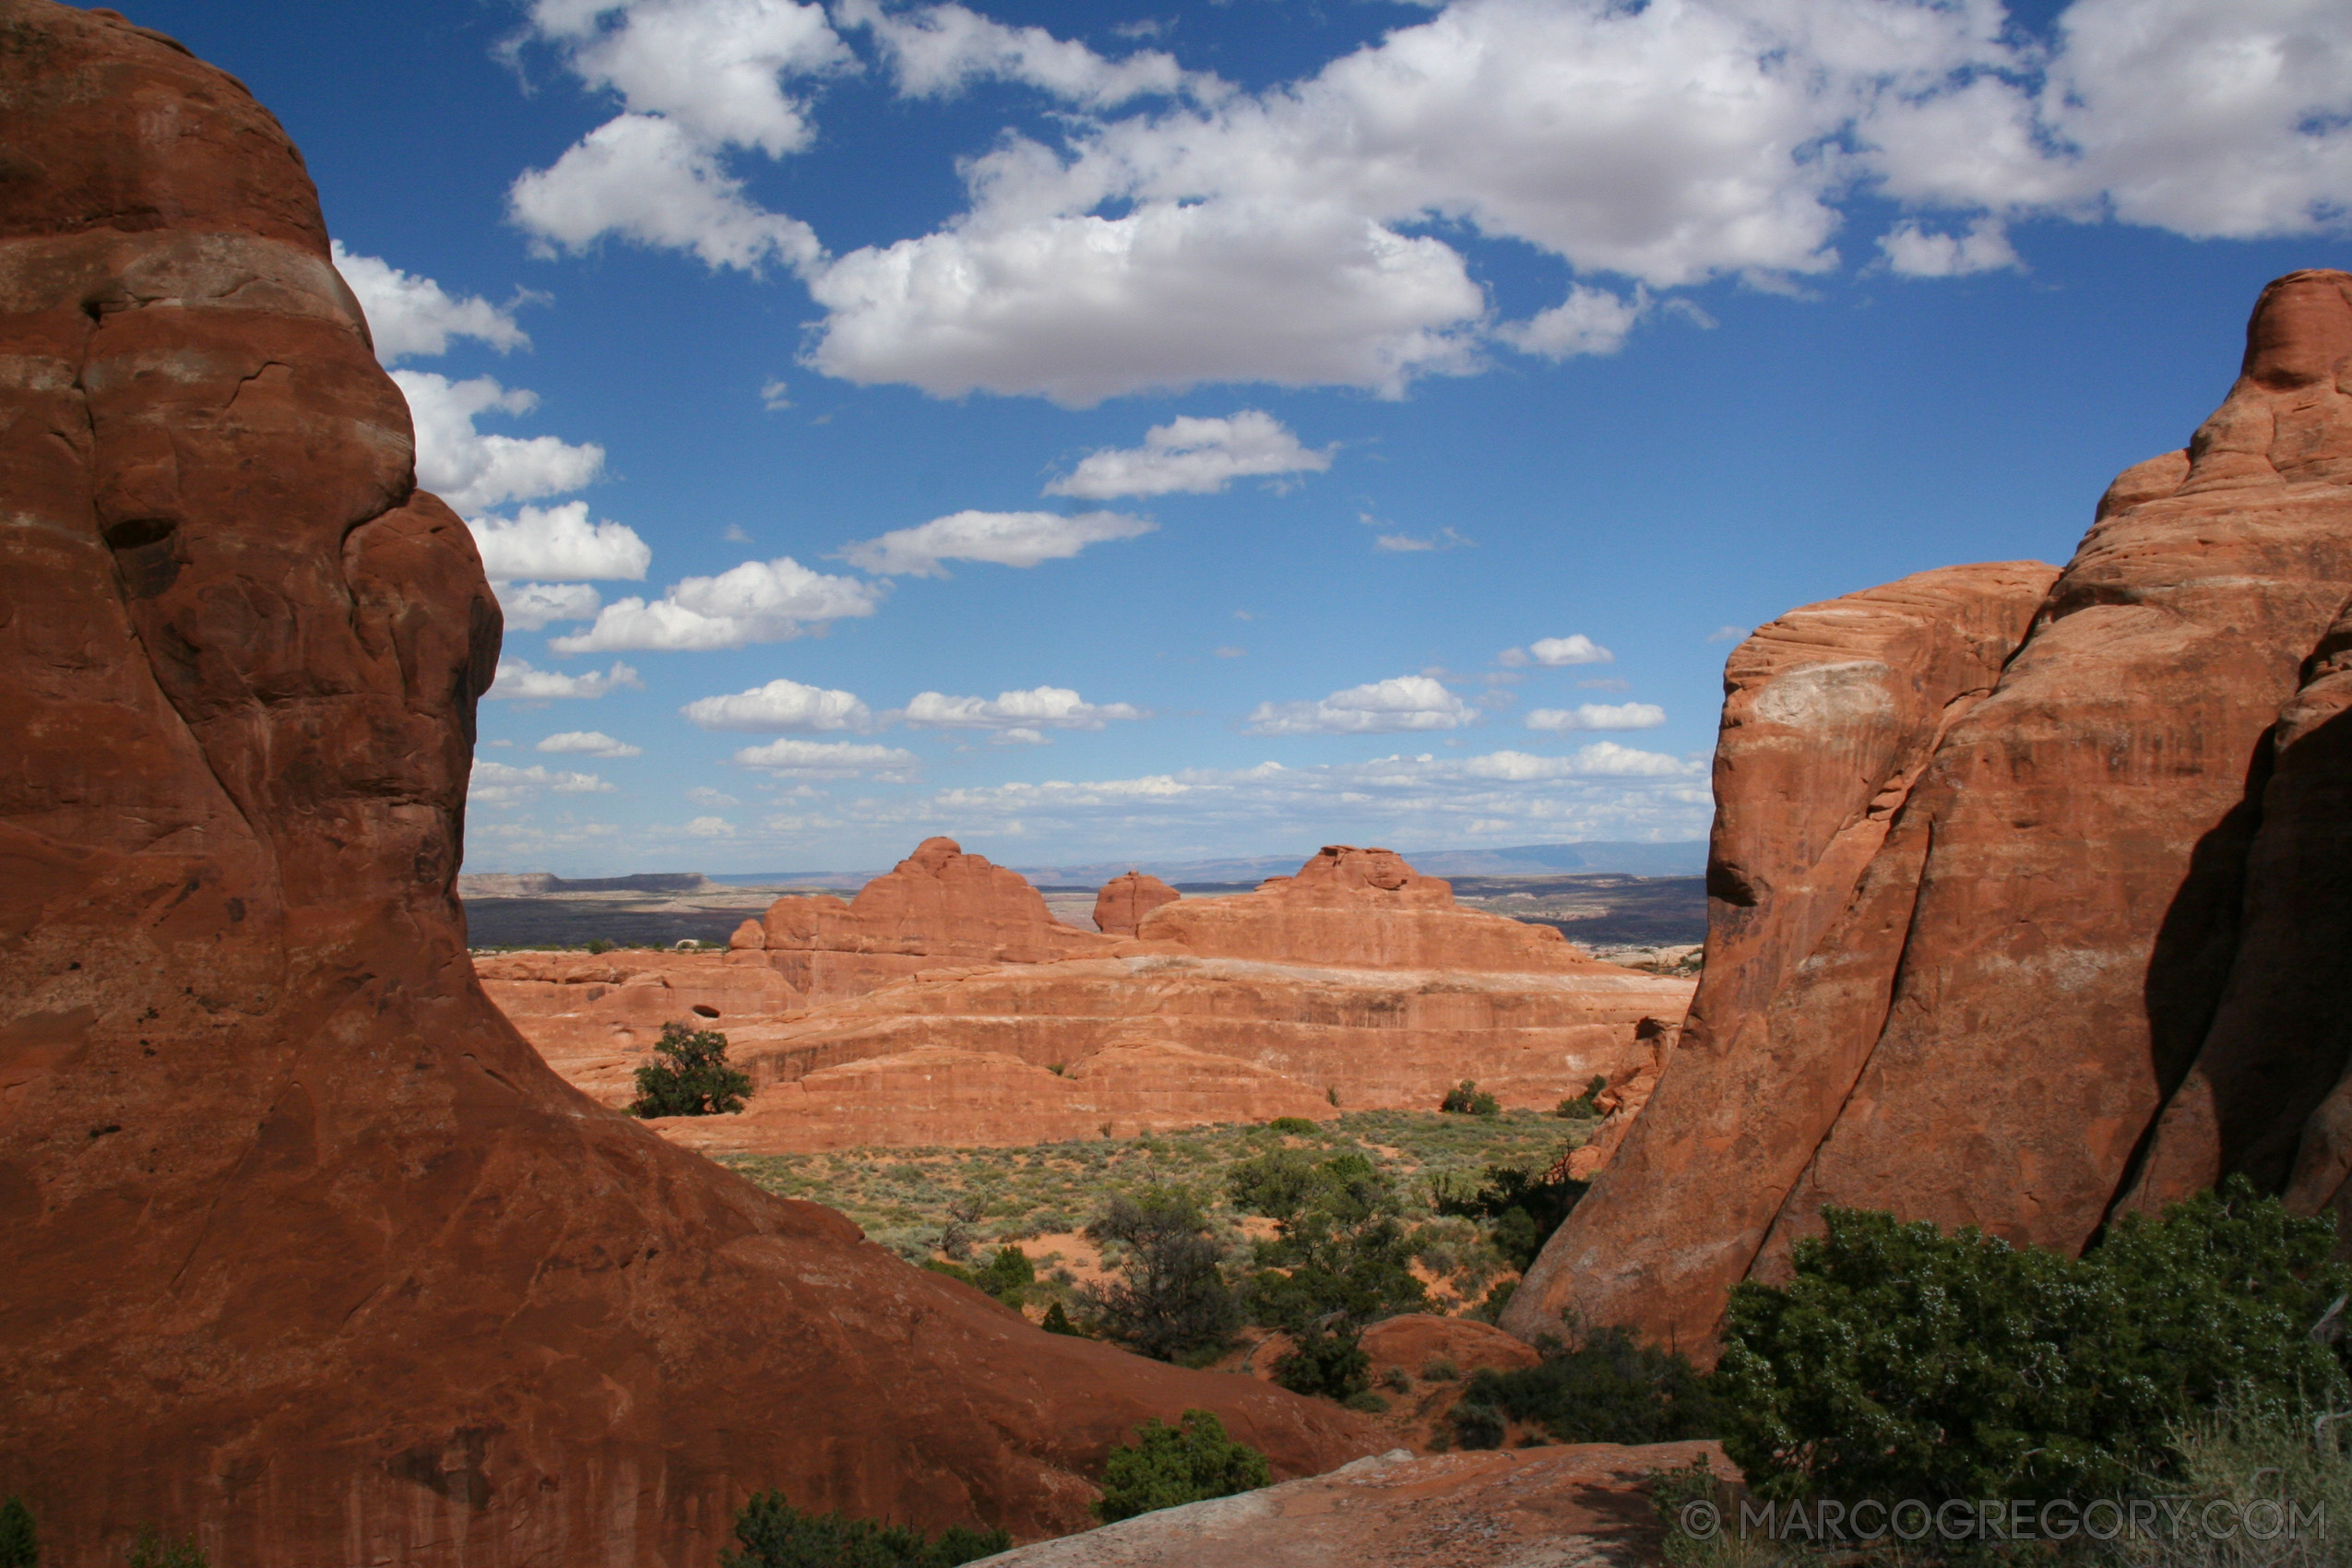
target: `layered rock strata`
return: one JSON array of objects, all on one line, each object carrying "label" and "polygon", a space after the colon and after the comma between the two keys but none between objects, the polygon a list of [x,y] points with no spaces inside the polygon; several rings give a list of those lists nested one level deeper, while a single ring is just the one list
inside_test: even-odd
[{"label": "layered rock strata", "polygon": [[[2352,562],[2352,277],[2304,271],[2272,283],[2255,307],[2239,380],[2188,447],[2127,469],[2101,500],[2094,528],[2044,597],[2037,568],[1960,568],[1816,607],[1761,632],[1732,659],[1719,759],[1706,974],[1681,1048],[1616,1158],[1522,1285],[1505,1324],[1531,1336],[1569,1311],[1704,1350],[1732,1281],[1783,1269],[1787,1247],[1832,1203],[1877,1208],[2069,1251],[2080,1250],[2119,1202],[2152,1205],[2241,1169],[2311,1207],[2336,1201],[2350,1156],[2337,1128],[2346,992],[2322,953],[2344,929],[2342,649]],[[1859,654],[1847,643],[1894,610],[1920,624]],[[1791,682],[1826,700],[1783,703]]]},{"label": "layered rock strata", "polygon": [[[1644,1021],[1680,1019],[1692,982],[1587,962],[1571,972],[1544,975],[1345,969],[1150,954],[938,973],[810,1011],[765,1029],[735,1057],[761,1087],[751,1113],[707,1134],[747,1150],[780,1152],[802,1146],[782,1087],[844,1065],[941,1044],[1080,1077],[1096,1056],[1121,1043],[1148,1043],[1229,1063],[1277,1114],[1330,1114],[1333,1109],[1435,1108],[1446,1090],[1467,1076],[1511,1107],[1550,1109],[1598,1075],[1616,1080],[1654,1059]],[[1112,1081],[1101,1088],[1103,1114],[1122,1126],[1169,1127],[1230,1119],[1228,1091],[1146,1101],[1118,1099]],[[1047,1123],[1007,1118],[975,1120],[971,1137],[881,1140],[1027,1143],[1047,1135]],[[830,1140],[831,1132],[810,1123],[807,1137]]]},{"label": "layered rock strata", "polygon": [[410,419],[329,257],[314,191],[283,132],[232,79],[110,13],[0,0],[0,91],[9,139],[0,224],[0,1212],[11,1253],[0,1305],[0,1488],[33,1500],[53,1562],[114,1563],[140,1526],[193,1536],[210,1560],[255,1568],[381,1561],[422,1567],[709,1563],[747,1491],[779,1485],[803,1504],[939,1526],[977,1516],[1030,1535],[1085,1525],[1091,1475],[1138,1420],[1203,1405],[1295,1474],[1363,1452],[1354,1417],[1239,1379],[1188,1373],[1032,1329],[965,1288],[900,1265],[827,1209],[770,1198],[565,1087],[475,984],[453,895],[475,701],[493,671],[501,623],[465,525],[414,484]]}]

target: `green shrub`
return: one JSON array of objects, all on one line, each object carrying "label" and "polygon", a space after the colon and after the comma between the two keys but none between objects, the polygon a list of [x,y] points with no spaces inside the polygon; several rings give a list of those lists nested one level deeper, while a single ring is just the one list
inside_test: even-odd
[{"label": "green shrub", "polygon": [[599,955],[614,950],[616,944],[602,938],[593,938],[585,944],[585,950],[591,955]]},{"label": "green shrub", "polygon": [[1269,1130],[1277,1134],[1293,1135],[1313,1135],[1317,1130],[1314,1123],[1305,1118],[1291,1116],[1277,1117],[1267,1124]]},{"label": "green shrub", "polygon": [[1424,1382],[1449,1382],[1457,1380],[1461,1375],[1458,1366],[1451,1359],[1440,1357],[1429,1359],[1424,1364],[1420,1373]]},{"label": "green shrub", "polygon": [[1400,1366],[1391,1366],[1380,1380],[1393,1391],[1400,1394],[1410,1392],[1413,1378]]},{"label": "green shrub", "polygon": [[1292,1348],[1273,1363],[1274,1381],[1294,1393],[1347,1402],[1369,1390],[1369,1355],[1360,1348],[1360,1331],[1344,1328],[1338,1330],[1309,1329],[1299,1334]]},{"label": "green shrub", "polygon": [[1546,1181],[1547,1170],[1507,1165],[1486,1166],[1480,1186],[1467,1196],[1443,1179],[1431,1181],[1431,1194],[1438,1214],[1484,1219],[1491,1224],[1491,1241],[1515,1269],[1525,1272],[1587,1190],[1588,1183],[1568,1177]]},{"label": "green shrub", "polygon": [[1102,1496],[1093,1506],[1098,1516],[1108,1524],[1156,1510],[1241,1492],[1270,1484],[1271,1471],[1265,1455],[1227,1436],[1218,1417],[1206,1410],[1188,1409],[1174,1429],[1150,1418],[1136,1429],[1134,1444],[1113,1449],[1106,1464]]},{"label": "green shrub", "polygon": [[2304,1528],[2264,1541],[2251,1533],[2221,1540],[2202,1532],[2190,1532],[2141,1554],[2150,1568],[2338,1568],[2346,1522],[2352,1519],[2352,1455],[2344,1452],[2342,1413],[2317,1411],[2303,1402],[2233,1398],[2171,1432],[2171,1448],[2178,1460],[2163,1490],[2186,1493],[2194,1518],[2218,1501],[2235,1504],[2235,1517],[2246,1518],[2249,1505],[2263,1504],[2274,1520],[2292,1508],[2294,1517],[2320,1519],[2322,1531]]},{"label": "green shrub", "polygon": [[1558,1103],[1554,1114],[1562,1119],[1588,1119],[1601,1117],[1604,1113],[1597,1103],[1598,1096],[1609,1087],[1606,1076],[1597,1075],[1592,1077],[1581,1096],[1564,1099]]},{"label": "green shrub", "polygon": [[1478,1402],[1467,1397],[1452,1408],[1450,1421],[1454,1443],[1466,1450],[1490,1450],[1501,1447],[1505,1434],[1505,1420],[1500,1409],[1489,1403]]},{"label": "green shrub", "polygon": [[1116,1195],[1084,1233],[1099,1243],[1116,1241],[1125,1248],[1117,1280],[1080,1289],[1080,1302],[1106,1336],[1155,1359],[1172,1360],[1184,1352],[1225,1342],[1241,1322],[1241,1306],[1220,1266],[1222,1253],[1195,1198],[1179,1189],[1153,1186],[1134,1196]]},{"label": "green shrub", "polygon": [[1426,1289],[1412,1272],[1412,1243],[1403,1226],[1396,1186],[1361,1154],[1350,1153],[1318,1161],[1308,1151],[1285,1149],[1236,1163],[1228,1172],[1229,1193],[1235,1208],[1275,1219],[1277,1235],[1253,1247],[1257,1268],[1247,1291],[1259,1321],[1283,1329],[1304,1341],[1310,1335],[1344,1336],[1352,1350],[1355,1334],[1372,1322],[1427,1306]]},{"label": "green shrub", "polygon": [[38,1568],[39,1553],[35,1523],[29,1508],[19,1497],[10,1496],[0,1506],[0,1568]]},{"label": "green shrub", "polygon": [[726,1035],[715,1030],[690,1031],[683,1022],[667,1024],[653,1051],[662,1060],[636,1069],[636,1099],[628,1107],[629,1113],[640,1117],[726,1114],[740,1111],[754,1087],[749,1075],[728,1065]]},{"label": "green shrub", "polygon": [[176,1540],[163,1536],[150,1527],[141,1527],[128,1553],[128,1568],[208,1568],[208,1560],[196,1545],[193,1536]]},{"label": "green shrub", "polygon": [[1538,1366],[1510,1371],[1482,1370],[1474,1376],[1464,1402],[1491,1406],[1525,1425],[1538,1426],[1558,1441],[1643,1444],[1715,1435],[1718,1418],[1705,1383],[1684,1357],[1639,1343],[1622,1327],[1598,1330],[1573,1349],[1553,1345]]},{"label": "green shrub", "polygon": [[821,1515],[802,1511],[791,1504],[780,1490],[754,1493],[736,1515],[733,1531],[740,1550],[720,1552],[720,1568],[950,1568],[1010,1549],[1011,1539],[1005,1531],[952,1525],[935,1540],[910,1527],[853,1518],[837,1512]]},{"label": "green shrub", "polygon": [[1087,1336],[1071,1320],[1063,1303],[1057,1301],[1050,1305],[1040,1325],[1047,1333],[1072,1336]]},{"label": "green shrub", "polygon": [[1377,1393],[1366,1388],[1346,1397],[1341,1403],[1348,1408],[1368,1414],[1383,1414],[1390,1408],[1388,1400]]},{"label": "green shrub", "polygon": [[1797,1243],[1786,1289],[1745,1282],[1733,1290],[1715,1388],[1727,1406],[1725,1449],[1761,1493],[1792,1499],[1816,1491],[1850,1499],[2118,1495],[2175,1465],[2175,1431],[2227,1398],[2342,1402],[2352,1389],[2337,1353],[2311,1335],[2332,1303],[2352,1289],[2352,1271],[2332,1261],[2334,1220],[2298,1218],[2235,1176],[2221,1189],[2172,1206],[2159,1221],[2128,1214],[2080,1261],[1962,1230],[1950,1236],[1882,1214],[1826,1208],[1826,1235]]},{"label": "green shrub", "polygon": [[1024,1305],[1036,1278],[1034,1265],[1025,1252],[1017,1246],[1007,1244],[1000,1247],[988,1265],[976,1273],[974,1283],[993,1298],[1016,1310]]},{"label": "green shrub", "polygon": [[1480,1091],[1474,1081],[1464,1080],[1443,1098],[1440,1108],[1443,1112],[1490,1117],[1499,1115],[1500,1103],[1493,1095]]}]

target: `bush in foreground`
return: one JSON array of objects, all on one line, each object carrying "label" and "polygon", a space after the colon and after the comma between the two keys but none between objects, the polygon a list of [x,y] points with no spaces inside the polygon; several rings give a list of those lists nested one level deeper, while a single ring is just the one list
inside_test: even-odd
[{"label": "bush in foreground", "polygon": [[1105,1467],[1102,1496],[1093,1506],[1098,1516],[1107,1524],[1168,1507],[1238,1493],[1271,1484],[1267,1458],[1256,1449],[1229,1438],[1217,1416],[1207,1410],[1189,1409],[1175,1428],[1150,1418],[1135,1429],[1135,1443],[1113,1449]]},{"label": "bush in foreground", "polygon": [[660,1061],[636,1069],[636,1099],[627,1108],[630,1114],[640,1117],[726,1114],[740,1111],[754,1087],[747,1075],[728,1065],[726,1035],[715,1030],[690,1031],[683,1022],[667,1024],[654,1050]]},{"label": "bush in foreground", "polygon": [[2122,1495],[2178,1468],[2178,1432],[2230,1399],[2343,1407],[2352,1388],[2338,1353],[2312,1332],[2352,1288],[2352,1271],[2332,1261],[2334,1221],[2298,1218],[2235,1175],[2222,1187],[2170,1207],[2160,1221],[2128,1214],[2080,1261],[1962,1230],[1950,1236],[1882,1214],[1826,1208],[1826,1235],[1798,1243],[1787,1289],[1743,1282],[1733,1291],[1715,1386],[1726,1408],[1725,1449],[1764,1495],[1942,1499]]},{"label": "bush in foreground", "polygon": [[734,1532],[740,1550],[721,1551],[721,1568],[950,1568],[1008,1550],[1012,1543],[1006,1531],[952,1525],[935,1540],[912,1528],[851,1517],[838,1513],[817,1515],[796,1509],[779,1490],[754,1493],[735,1517]]},{"label": "bush in foreground", "polygon": [[[1505,1372],[1485,1369],[1476,1373],[1457,1409],[1487,1408],[1527,1425],[1538,1426],[1562,1443],[1601,1442],[1643,1444],[1716,1435],[1720,1419],[1705,1381],[1684,1357],[1640,1343],[1622,1326],[1598,1329],[1574,1348],[1552,1347],[1538,1366]],[[1493,1445],[1475,1442],[1457,1417],[1457,1440],[1466,1447]],[[1501,1431],[1488,1417],[1474,1416],[1479,1433]]]}]

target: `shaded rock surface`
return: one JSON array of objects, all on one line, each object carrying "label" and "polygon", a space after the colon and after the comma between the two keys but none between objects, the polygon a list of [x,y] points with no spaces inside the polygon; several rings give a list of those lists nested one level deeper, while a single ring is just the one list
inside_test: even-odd
[{"label": "shaded rock surface", "polygon": [[[2127,469],[2102,498],[2095,525],[2037,607],[2031,567],[1956,568],[1814,608],[1763,630],[1732,659],[1719,759],[1706,972],[1682,1046],[1619,1155],[1538,1263],[1504,1322],[1530,1335],[1567,1310],[1704,1348],[1734,1280],[1781,1275],[1788,1245],[1833,1202],[2076,1252],[2118,1204],[2154,1206],[2241,1169],[2310,1209],[2343,1202],[2346,981],[2326,956],[2352,934],[2345,850],[2344,613],[2352,588],[2352,276],[2302,271],[2272,283],[2255,306],[2239,382],[2187,447]],[[1910,683],[1850,672],[1849,631],[1909,612],[1888,599],[1917,601],[1919,625],[1866,658]],[[1801,677],[1824,701],[1781,704],[1776,694]]]},{"label": "shaded rock surface", "polygon": [[277,123],[229,77],[110,14],[0,0],[0,102],[7,105],[8,194],[0,219],[0,719],[12,765],[0,772],[0,1211],[12,1257],[0,1301],[0,1491],[36,1499],[51,1562],[114,1563],[139,1526],[192,1535],[213,1562],[263,1568],[325,1562],[692,1564],[713,1561],[747,1491],[779,1485],[802,1503],[937,1526],[978,1516],[1028,1535],[1081,1526],[1102,1455],[1140,1420],[1204,1405],[1295,1474],[1365,1451],[1353,1417],[1241,1380],[1184,1372],[1027,1327],[968,1289],[891,1259],[830,1210],[775,1199],[600,1107],[552,1074],[475,983],[453,894],[475,701],[494,668],[501,620],[464,524],[413,483],[410,422],[328,254],[313,187]]},{"label": "shaded rock surface", "polygon": [[1710,1442],[1640,1445],[1590,1444],[1415,1457],[1403,1450],[1355,1462],[1327,1475],[1137,1516],[1099,1529],[980,1560],[995,1568],[1560,1568],[1656,1562],[1664,1538],[1645,1484],[1648,1475],[1705,1458],[1727,1482],[1739,1475]]}]

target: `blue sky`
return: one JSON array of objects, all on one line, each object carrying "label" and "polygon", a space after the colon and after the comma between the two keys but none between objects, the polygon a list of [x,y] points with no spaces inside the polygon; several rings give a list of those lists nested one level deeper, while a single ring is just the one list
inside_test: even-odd
[{"label": "blue sky", "polygon": [[2067,557],[2116,469],[2183,443],[2228,386],[2255,291],[2294,267],[2352,266],[2352,10],[2336,0],[2079,0],[2070,7],[1881,0],[1521,0],[799,6],[791,0],[436,0],[272,8],[165,0],[128,9],[250,84],[303,148],[350,278],[419,418],[421,472],[473,522],[510,615],[502,676],[483,707],[469,869],[766,871],[877,866],[935,831],[1014,863],[1301,852],[1335,840],[1422,848],[1703,837],[1722,659],[1732,636],[1790,607],[1958,561]]}]

